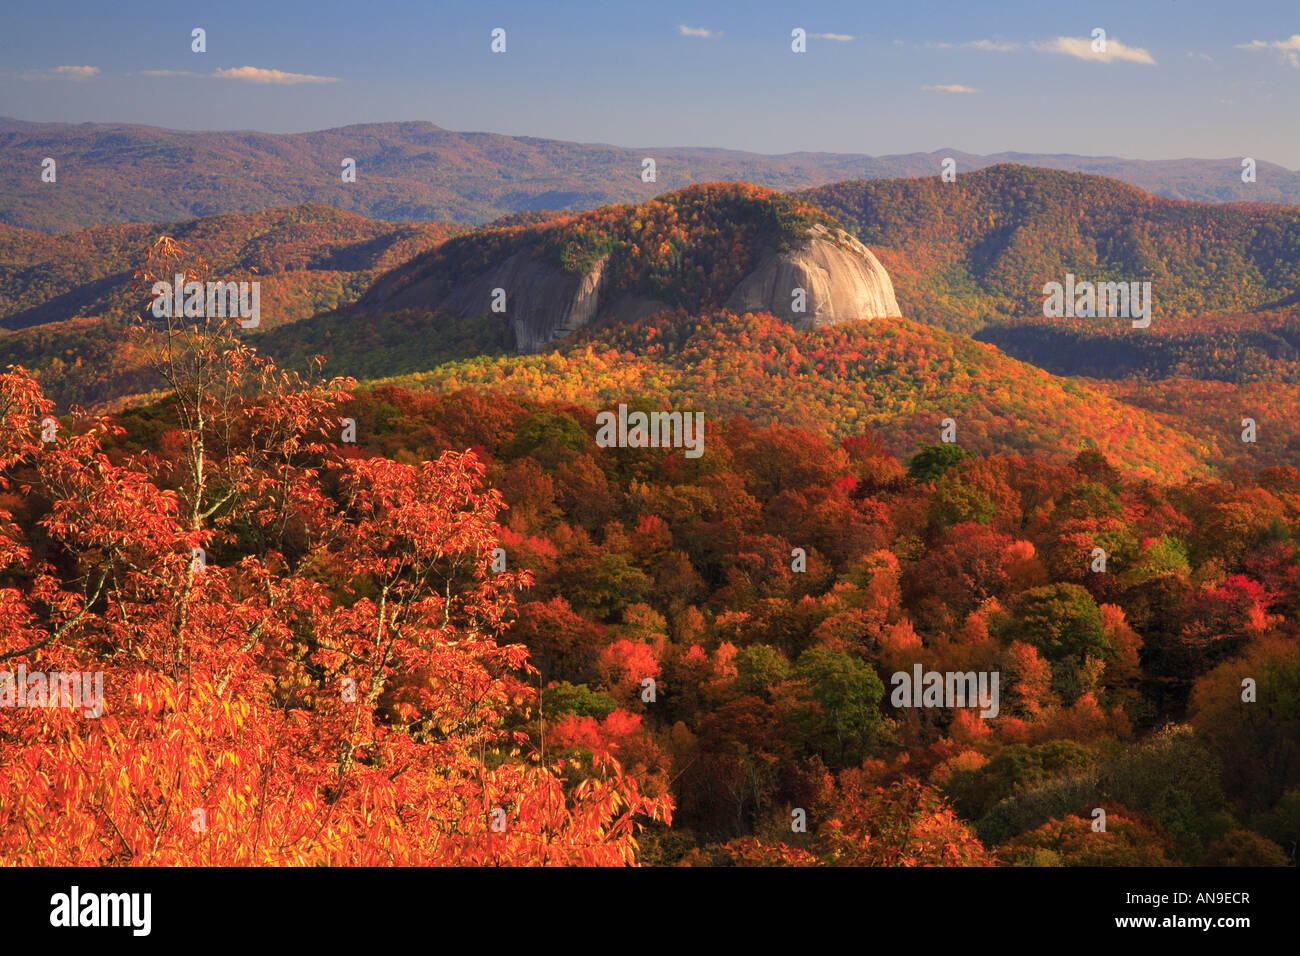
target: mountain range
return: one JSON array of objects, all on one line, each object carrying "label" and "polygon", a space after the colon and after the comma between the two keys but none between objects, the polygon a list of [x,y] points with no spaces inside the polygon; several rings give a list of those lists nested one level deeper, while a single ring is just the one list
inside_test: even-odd
[{"label": "mountain range", "polygon": [[[47,845],[89,847],[105,862],[159,862],[151,836],[130,856],[116,818],[148,834],[155,804],[213,805],[213,833],[182,825],[185,848],[224,845],[230,802],[199,776],[158,789],[169,753],[206,766],[322,813],[363,863],[404,861],[414,835],[483,834],[488,859],[534,824],[518,859],[543,862],[586,795],[625,819],[664,798],[621,862],[878,865],[1286,865],[1300,839],[1300,633],[1300,204],[1236,201],[1235,163],[1122,166],[1211,202],[1164,196],[1095,173],[961,157],[955,182],[933,175],[938,156],[890,157],[892,178],[874,178],[867,158],[659,150],[657,183],[640,181],[640,151],[451,133],[423,124],[360,127],[292,137],[14,124],[27,159],[58,153],[58,181],[7,191],[0,231],[0,378],[8,444],[0,476],[2,638],[43,660],[104,661],[117,719],[68,722],[56,748],[22,750],[16,763],[61,786],[19,805],[17,819],[73,820],[59,839],[7,841],[34,863]],[[258,284],[261,323],[193,337],[148,307],[156,271],[187,291],[186,320],[209,329],[214,310],[184,279]],[[1120,314],[1049,317],[1047,288],[1074,280],[1147,284],[1148,326]],[[902,707],[884,684],[925,673],[1004,675],[986,720],[955,699]],[[57,768],[79,733],[128,725],[131,733],[81,748],[121,758],[105,779],[140,782],[109,818],[95,790]],[[274,780],[246,754],[272,750],[290,723],[292,781]],[[549,761],[566,781],[519,798],[510,780],[539,779]],[[357,160],[357,183],[333,183],[339,156]],[[179,680],[199,695],[180,723]],[[503,831],[483,811],[516,807]],[[364,706],[332,691],[368,685]],[[0,838],[49,829],[0,825]]]},{"label": "mountain range", "polygon": [[[1006,153],[979,155],[953,149],[885,156],[803,152],[775,155],[711,148],[627,147],[447,130],[426,122],[364,124],[308,133],[188,132],[136,125],[40,123],[0,118],[0,147],[14,170],[30,170],[30,175],[13,175],[0,197],[0,223],[53,233],[122,222],[162,222],[316,202],[382,221],[444,221],[476,226],[513,213],[542,209],[586,209],[609,203],[637,202],[698,182],[738,180],[788,192],[846,180],[939,176],[943,158],[955,159],[957,175],[1006,162],[1106,176],[1166,197],[1207,202],[1246,201],[1300,203],[1300,174],[1256,158],[1257,182],[1242,183],[1241,157],[1149,161],[1056,154]],[[56,183],[44,183],[38,174],[45,157],[56,159]],[[356,160],[356,182],[343,183],[342,161]],[[655,180],[642,181],[644,159],[655,160]]]},{"label": "mountain range", "polygon": [[[1202,204],[1165,199],[1102,177],[1004,164],[944,182],[936,178],[845,182],[791,194],[747,184],[712,183],[582,213],[526,212],[474,230],[455,224],[384,223],[316,204],[169,224],[104,226],[59,236],[0,226],[0,345],[0,363],[30,367],[62,408],[74,403],[109,409],[138,402],[159,386],[124,327],[142,299],[130,280],[147,244],[165,233],[182,240],[224,280],[258,278],[263,284],[263,327],[250,334],[277,362],[300,369],[324,355],[329,373],[438,391],[495,390],[592,406],[628,395],[675,407],[696,400],[712,414],[792,424],[845,436],[870,427],[900,456],[934,437],[945,417],[961,422],[963,445],[981,453],[1007,449],[1067,461],[1081,448],[1100,449],[1120,468],[1144,476],[1195,476],[1214,466],[1286,462],[1300,450],[1300,208],[1273,204]],[[1047,321],[1041,315],[1041,284],[1068,271],[1099,278],[1149,277],[1157,290],[1153,325],[1139,336],[1114,319]],[[1258,452],[1235,441],[1230,420],[1248,412],[1267,425],[1272,440]],[[790,287],[800,282],[810,291],[807,315],[790,312]],[[497,288],[506,293],[500,311],[491,305]]]},{"label": "mountain range", "polygon": [[[522,250],[577,280],[604,255],[613,256],[605,300],[614,294],[691,309],[722,306],[769,246],[786,244],[815,222],[844,228],[885,267],[902,316],[964,333],[1002,322],[1041,320],[1042,285],[1070,273],[1094,279],[1141,279],[1152,281],[1157,334],[1186,317],[1290,309],[1300,288],[1300,208],[1276,204],[1207,204],[1168,200],[1101,177],[1006,164],[977,171],[946,184],[935,178],[859,181],[835,184],[789,195],[735,184],[666,193],[651,201],[582,213],[525,212],[475,230],[454,224],[385,223],[316,204],[179,222],[105,226],[57,236],[0,225],[0,328],[19,329],[91,316],[124,319],[135,303],[127,296],[145,244],[163,233],[181,239],[226,279],[261,278],[266,329],[311,317],[316,325],[354,324],[353,317],[330,319],[330,311],[357,304],[369,315],[436,310],[467,281],[487,274]],[[460,309],[463,319],[489,310],[480,295],[480,311]],[[1108,319],[1090,323],[1101,333]],[[1072,319],[1074,331],[1089,323]]]}]

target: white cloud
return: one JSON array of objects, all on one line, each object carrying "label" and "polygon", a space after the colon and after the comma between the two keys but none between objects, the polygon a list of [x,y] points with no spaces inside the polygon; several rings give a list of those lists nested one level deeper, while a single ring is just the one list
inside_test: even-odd
[{"label": "white cloud", "polygon": [[1244,44],[1236,44],[1237,48],[1248,49],[1260,49],[1267,48],[1300,51],[1300,34],[1296,34],[1285,40],[1279,41],[1261,41],[1257,40]]},{"label": "white cloud", "polygon": [[815,33],[807,35],[811,38],[842,42],[848,42],[854,40],[855,36],[851,35],[831,33]]},{"label": "white cloud", "polygon": [[1300,68],[1300,34],[1295,34],[1288,38],[1280,41],[1263,41],[1257,40],[1242,44],[1237,44],[1235,48],[1254,50],[1277,50],[1282,52],[1284,57],[1291,66]]},{"label": "white cloud", "polygon": [[278,84],[320,83],[339,82],[339,78],[290,73],[277,70],[246,66],[237,68],[218,69],[210,73],[201,73],[192,71],[163,69],[139,71],[138,75],[153,77],[192,77],[208,79],[234,79],[257,83]]},{"label": "white cloud", "polygon": [[979,93],[978,89],[958,84],[943,84],[939,85],[927,85],[922,87],[923,90],[930,91],[950,93],[968,94]]},{"label": "white cloud", "polygon": [[1104,52],[1097,52],[1093,50],[1091,38],[1058,37],[1054,40],[1033,43],[1034,48],[1040,51],[1058,53],[1092,61],[1109,63],[1117,60],[1149,65],[1157,64],[1146,49],[1129,47],[1114,38],[1106,39]]},{"label": "white cloud", "polygon": [[[195,77],[242,80],[255,83],[272,84],[328,83],[338,82],[340,78],[286,72],[248,66],[227,69],[218,69],[210,73],[202,73],[180,70],[141,70],[138,75],[154,77]],[[99,68],[91,66],[61,66],[47,70],[30,71],[21,75],[25,79],[66,78],[76,80],[87,79],[101,74]]]},{"label": "white cloud", "polygon": [[989,52],[1007,52],[1019,49],[1021,45],[1014,42],[997,39],[981,39],[959,43],[943,42],[928,42],[924,45],[929,48],[944,49],[961,48],[972,49]]},{"label": "white cloud", "polygon": [[98,75],[100,71],[99,67],[89,66],[64,65],[47,70],[38,70],[26,72],[20,75],[22,79],[34,79],[63,78],[75,80],[87,79]]},{"label": "white cloud", "polygon": [[339,78],[302,74],[288,73],[277,70],[244,66],[242,67],[216,70],[211,76],[224,79],[235,79],[264,84],[279,84],[322,83],[337,82]]},{"label": "white cloud", "polygon": [[721,32],[716,32],[706,28],[692,27],[684,25],[678,25],[678,33],[683,36],[702,38],[713,38],[721,35]]}]

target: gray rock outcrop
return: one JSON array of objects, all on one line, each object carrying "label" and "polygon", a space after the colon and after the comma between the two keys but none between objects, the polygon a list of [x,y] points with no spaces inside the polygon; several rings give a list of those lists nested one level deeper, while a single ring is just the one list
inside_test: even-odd
[{"label": "gray rock outcrop", "polygon": [[[725,307],[737,312],[768,312],[801,329],[810,329],[850,321],[862,321],[901,316],[889,276],[871,251],[843,230],[832,230],[819,224],[811,228],[808,240],[788,250],[768,252],[754,271],[743,279],[729,297]],[[796,289],[804,290],[803,311],[796,311]]]},{"label": "gray rock outcrop", "polygon": [[517,350],[522,353],[536,352],[586,326],[597,317],[607,257],[598,260],[589,272],[576,276],[567,274],[541,261],[528,249],[513,255],[488,271],[455,288],[443,305],[465,318],[489,312],[495,288],[506,290],[507,313],[514,332]]},{"label": "gray rock outcrop", "polygon": [[[900,316],[890,278],[872,252],[847,233],[816,224],[805,240],[784,251],[769,250],[761,258],[756,268],[737,285],[724,305],[735,312],[768,312],[804,330],[849,321],[864,321]],[[533,249],[523,249],[484,271],[455,285],[438,305],[466,319],[490,313],[496,289],[506,290],[506,316],[512,327],[518,352],[536,353],[597,320],[628,324],[667,307],[665,303],[642,296],[626,294],[610,298],[605,256],[583,275],[570,275],[542,260]],[[391,284],[377,283],[361,305],[381,304],[387,309],[426,308],[439,297],[432,277],[393,292]],[[793,294],[796,289],[804,290],[803,311],[799,311]]]}]

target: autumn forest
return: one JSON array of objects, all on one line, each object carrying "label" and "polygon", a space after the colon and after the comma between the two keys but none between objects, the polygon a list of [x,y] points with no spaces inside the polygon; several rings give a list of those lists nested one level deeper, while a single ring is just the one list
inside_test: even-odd
[{"label": "autumn forest", "polygon": [[[105,342],[140,385],[80,392],[100,410],[60,409],[43,389],[69,389],[66,371],[12,365],[3,378],[3,662],[31,673],[102,672],[101,716],[49,705],[0,709],[0,842],[6,862],[24,864],[512,864],[1034,866],[1293,865],[1300,818],[1300,542],[1300,460],[1283,409],[1295,387],[1289,350],[1252,375],[1219,374],[1200,338],[1294,323],[1293,309],[1165,325],[1140,340],[1114,326],[1068,332],[1008,313],[981,334],[1008,352],[908,318],[808,329],[723,307],[728,287],[830,214],[754,187],[709,186],[653,203],[466,232],[377,277],[359,303],[250,334],[234,323],[105,316]],[[460,276],[530,250],[560,273],[581,275],[603,259],[609,288],[668,300],[646,319],[601,322],[537,355],[515,355],[499,317],[376,307],[373,300],[434,277],[444,298]],[[705,455],[670,447],[599,447],[596,417],[620,401],[637,411],[704,409]],[[127,311],[156,276],[212,274],[200,228],[136,248],[140,265],[119,300]],[[923,697],[898,682],[927,674],[996,675],[996,704]],[[1274,376],[1267,395],[1188,406],[1186,388],[1246,389]],[[1057,378],[1007,356],[1086,364],[1103,378]],[[1257,415],[1265,439],[1243,446],[1236,417]],[[311,256],[286,256],[271,273],[307,277]],[[88,346],[98,334],[81,320],[53,333]],[[1157,398],[1184,375],[1177,408]]]},{"label": "autumn forest", "polygon": [[1293,4],[1134,3],[668,4],[566,2],[103,4],[69,1],[0,11],[0,893],[15,941],[98,947],[112,934],[218,946],[493,946],[717,949],[819,944],[946,950],[1174,928],[1249,947],[1240,930],[1292,935],[1300,816],[1300,42]]}]

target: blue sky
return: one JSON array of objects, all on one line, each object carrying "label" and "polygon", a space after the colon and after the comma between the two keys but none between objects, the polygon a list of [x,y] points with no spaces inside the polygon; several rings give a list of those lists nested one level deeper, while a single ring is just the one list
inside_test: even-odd
[{"label": "blue sky", "polygon": [[[632,146],[718,146],[772,153],[808,150],[884,154],[949,147],[982,153],[1008,150],[1156,158],[1249,156],[1300,169],[1300,0],[1041,0],[778,3],[471,2],[149,3],[63,1],[6,6],[0,14],[0,115],[39,121],[139,123],[176,128],[293,132],[365,122],[426,119],[443,127]],[[207,53],[191,53],[190,30],[207,30]],[[790,52],[792,28],[809,33],[805,54]],[[506,29],[506,53],[490,52],[490,30]],[[1106,30],[1108,54],[1091,53],[1093,28]]]}]

